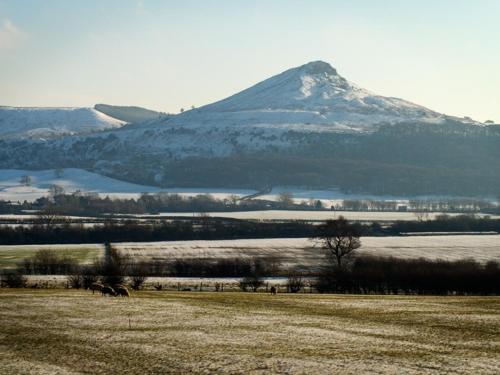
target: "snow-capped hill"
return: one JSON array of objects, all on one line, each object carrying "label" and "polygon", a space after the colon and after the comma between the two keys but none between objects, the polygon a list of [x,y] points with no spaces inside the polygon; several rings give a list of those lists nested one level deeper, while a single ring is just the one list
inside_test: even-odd
[{"label": "snow-capped hill", "polygon": [[171,124],[186,122],[215,123],[220,124],[225,119],[225,123],[252,124],[292,125],[307,124],[320,125],[322,130],[341,131],[348,129],[352,131],[370,131],[372,125],[380,123],[394,123],[411,121],[440,122],[445,116],[421,106],[396,98],[379,96],[357,86],[338,74],[332,66],[322,61],[315,61],[286,71],[257,84],[230,97],[174,118]]},{"label": "snow-capped hill", "polygon": [[[117,131],[99,133],[86,139],[91,143],[95,140],[106,152],[115,153],[119,148],[128,154],[132,148],[140,152],[160,152],[168,159],[182,159],[193,156],[220,157],[269,149],[291,149],[310,143],[305,139],[318,134],[375,134],[382,126],[414,123],[437,126],[443,125],[450,117],[401,99],[379,96],[357,86],[344,78],[328,63],[316,61],[283,72],[223,100],[170,117],[151,120],[137,125],[131,124]],[[74,142],[81,143],[79,138],[64,140],[63,149],[70,150]]]},{"label": "snow-capped hill", "polygon": [[109,129],[113,129],[123,126],[125,122],[118,120],[96,110],[91,108],[41,108],[19,107],[0,107],[0,139],[43,139],[56,138],[62,136],[87,134]]}]

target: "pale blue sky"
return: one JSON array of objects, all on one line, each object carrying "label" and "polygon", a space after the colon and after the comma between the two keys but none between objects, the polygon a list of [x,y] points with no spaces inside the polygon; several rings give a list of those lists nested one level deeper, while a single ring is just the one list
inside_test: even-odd
[{"label": "pale blue sky", "polygon": [[380,0],[310,1],[234,0],[228,1],[80,0],[0,0],[0,105],[31,106],[91,106],[98,102],[127,105],[138,105],[164,111],[177,112],[181,107],[198,106],[223,98],[284,70],[314,60],[323,60],[332,64],[343,76],[367,89],[383,95],[400,97],[451,115],[469,116],[482,121],[489,119],[500,121],[500,0]]}]

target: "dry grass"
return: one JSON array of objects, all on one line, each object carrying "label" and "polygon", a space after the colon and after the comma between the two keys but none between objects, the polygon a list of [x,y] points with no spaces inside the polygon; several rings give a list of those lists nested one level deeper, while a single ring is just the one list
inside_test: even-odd
[{"label": "dry grass", "polygon": [[61,373],[117,374],[196,373],[265,374],[270,373],[299,374],[364,373],[431,373],[496,374],[500,372],[500,297],[405,297],[387,296],[271,295],[246,293],[196,293],[144,292],[134,293],[131,299],[105,298],[85,292],[66,290],[1,290],[0,298],[0,373],[46,374]]}]

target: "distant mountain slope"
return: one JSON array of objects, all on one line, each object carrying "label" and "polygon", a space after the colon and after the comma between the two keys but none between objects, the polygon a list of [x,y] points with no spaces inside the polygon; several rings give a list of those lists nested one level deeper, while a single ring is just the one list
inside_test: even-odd
[{"label": "distant mountain slope", "polygon": [[151,120],[157,120],[160,118],[166,118],[170,116],[170,115],[160,112],[155,111],[140,107],[134,106],[118,106],[103,104],[95,104],[94,109],[112,117],[128,123],[136,123]]},{"label": "distant mountain slope", "polygon": [[10,107],[0,107],[0,139],[48,139],[71,135],[80,135],[87,134],[109,129],[118,128],[122,126],[124,122],[108,116],[91,108],[54,108]]},{"label": "distant mountain slope", "polygon": [[164,117],[89,135],[80,135],[43,142],[0,142],[0,168],[43,169],[61,167],[80,167],[131,181],[162,186],[267,188],[271,186],[297,186],[311,188],[339,188],[346,192],[400,195],[431,194],[494,196],[500,195],[500,128],[464,118],[448,116],[401,99],[376,95],[349,82],[327,63],[316,61],[283,72],[223,100],[170,117]]},{"label": "distant mountain slope", "polygon": [[472,120],[453,118],[401,99],[380,96],[358,87],[341,76],[327,63],[316,61],[285,71],[228,98],[178,115],[152,120],[140,126],[130,126],[114,134],[116,144],[121,146],[127,143],[148,152],[163,152],[168,158],[179,159],[196,156],[221,157],[243,152],[253,152],[270,148],[283,150],[303,145],[305,138],[312,134],[373,134],[383,126],[414,122],[436,127],[451,121],[473,126],[483,125]]}]

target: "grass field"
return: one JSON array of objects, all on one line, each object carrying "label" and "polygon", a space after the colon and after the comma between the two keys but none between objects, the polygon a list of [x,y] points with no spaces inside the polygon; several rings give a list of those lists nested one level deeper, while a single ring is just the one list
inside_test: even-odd
[{"label": "grass field", "polygon": [[0,246],[0,268],[12,268],[14,267],[25,258],[32,258],[38,250],[42,249],[58,251],[56,252],[62,256],[66,255],[76,259],[79,263],[90,263],[94,259],[102,255],[103,251],[103,245],[99,244],[79,244],[75,245],[4,245]]},{"label": "grass field", "polygon": [[106,298],[83,291],[59,290],[4,290],[0,291],[0,374],[77,374],[167,374],[210,373],[253,374],[281,373],[286,374],[379,373],[429,374],[433,373],[496,374],[500,373],[500,297],[436,297],[297,295],[280,294],[276,296],[248,293],[199,293],[135,292],[130,299]]}]

